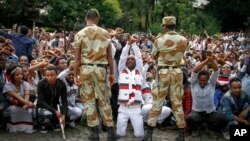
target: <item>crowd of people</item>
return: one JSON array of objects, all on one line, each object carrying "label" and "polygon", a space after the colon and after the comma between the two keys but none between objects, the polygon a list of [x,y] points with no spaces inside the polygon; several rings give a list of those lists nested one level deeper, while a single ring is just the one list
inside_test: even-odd
[{"label": "crowd of people", "polygon": [[[8,33],[0,30],[0,109],[1,127],[11,132],[20,132],[33,133],[36,126],[41,133],[46,133],[50,129],[60,131],[60,123],[74,127],[76,121],[86,115],[87,125],[90,129],[89,140],[99,140],[100,123],[106,127],[108,133],[107,140],[112,141],[126,136],[126,130],[129,120],[133,128],[135,137],[141,138],[145,141],[152,141],[154,127],[161,127],[166,120],[171,120],[180,132],[176,139],[179,141],[184,140],[186,133],[193,136],[199,136],[199,130],[205,124],[209,130],[215,134],[223,134],[225,138],[229,138],[228,134],[230,125],[242,124],[247,126],[250,122],[250,34],[245,32],[230,32],[213,36],[182,36],[175,32],[176,20],[174,16],[163,17],[162,25],[164,32],[155,36],[144,34],[127,34],[122,28],[106,29],[97,26],[100,16],[97,10],[91,8],[86,15],[86,26],[78,32],[58,32],[50,33],[41,28],[35,28],[34,32],[25,26],[20,26],[20,33]],[[143,134],[146,126],[147,132]]]}]

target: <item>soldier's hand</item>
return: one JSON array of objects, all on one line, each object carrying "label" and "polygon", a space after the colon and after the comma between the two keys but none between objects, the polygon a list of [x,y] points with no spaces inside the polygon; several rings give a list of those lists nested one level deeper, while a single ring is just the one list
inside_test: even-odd
[{"label": "soldier's hand", "polygon": [[115,77],[114,74],[110,74],[109,77],[110,86],[112,86],[113,85],[115,81]]},{"label": "soldier's hand", "polygon": [[83,86],[82,85],[82,82],[80,81],[78,77],[74,77],[74,83],[79,87]]}]

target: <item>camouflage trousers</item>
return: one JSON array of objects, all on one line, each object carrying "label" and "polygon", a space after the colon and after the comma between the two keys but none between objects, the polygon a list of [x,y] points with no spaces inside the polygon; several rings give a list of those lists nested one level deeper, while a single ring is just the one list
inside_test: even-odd
[{"label": "camouflage trousers", "polygon": [[[80,72],[80,79],[82,83],[82,88],[81,86],[80,94],[83,100],[86,113],[87,120],[87,124],[89,127],[93,127],[98,126],[100,122],[99,118],[101,118],[98,116],[100,112],[100,114],[103,124],[108,127],[114,126],[111,107],[110,104],[110,100],[109,100],[111,96],[110,91],[106,86],[107,83],[105,78],[106,76],[106,68],[102,67],[92,66],[89,66],[85,65],[81,67]],[[96,110],[96,105],[100,106],[98,108],[100,109]],[[98,104],[95,103],[98,101]]]},{"label": "camouflage trousers", "polygon": [[185,126],[184,114],[183,109],[182,101],[184,93],[183,86],[182,81],[183,83],[183,73],[181,69],[179,68],[170,68],[168,69],[160,69],[158,72],[158,81],[157,86],[153,88],[152,92],[153,98],[153,105],[151,110],[149,114],[148,123],[150,126],[154,127],[156,126],[157,120],[161,112],[162,108],[162,106],[166,97],[169,97],[171,101],[172,111],[173,113],[176,118],[176,123],[178,128],[184,128]]}]

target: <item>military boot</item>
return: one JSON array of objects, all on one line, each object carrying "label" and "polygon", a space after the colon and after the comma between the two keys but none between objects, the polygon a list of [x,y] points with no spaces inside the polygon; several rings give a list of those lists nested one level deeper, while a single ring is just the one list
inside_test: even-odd
[{"label": "military boot", "polygon": [[98,126],[94,127],[90,127],[90,135],[88,137],[89,140],[92,141],[99,141],[99,131]]},{"label": "military boot", "polygon": [[148,126],[147,132],[142,141],[152,141],[153,130],[154,128],[150,126]]},{"label": "military boot", "polygon": [[108,134],[107,139],[107,141],[116,141],[117,139],[117,135],[116,135],[114,127],[107,127]]},{"label": "military boot", "polygon": [[184,130],[185,129],[179,129],[179,134],[176,138],[176,141],[185,141]]}]

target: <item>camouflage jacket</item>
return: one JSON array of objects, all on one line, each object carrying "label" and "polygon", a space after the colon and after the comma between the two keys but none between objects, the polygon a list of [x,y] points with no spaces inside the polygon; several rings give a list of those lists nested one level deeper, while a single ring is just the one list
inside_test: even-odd
[{"label": "camouflage jacket", "polygon": [[75,48],[81,48],[81,63],[88,64],[108,64],[107,59],[107,51],[106,51],[111,41],[111,37],[110,36],[106,30],[96,25],[92,25],[86,27],[77,33],[75,37],[75,43],[74,41]]},{"label": "camouflage jacket", "polygon": [[187,47],[187,39],[184,37],[173,31],[170,31],[157,38],[154,43],[154,47],[152,53],[155,58],[157,58],[158,66],[179,66],[184,55],[184,53]]}]

